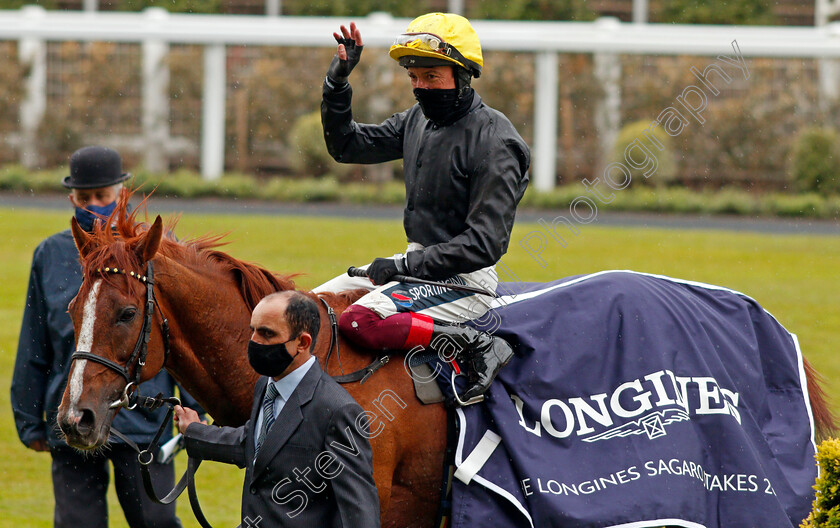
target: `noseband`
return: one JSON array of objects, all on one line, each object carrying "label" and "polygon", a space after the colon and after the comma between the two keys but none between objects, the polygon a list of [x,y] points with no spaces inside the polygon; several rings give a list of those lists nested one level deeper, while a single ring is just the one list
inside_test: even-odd
[{"label": "noseband", "polygon": [[[101,364],[115,371],[125,378],[126,384],[121,399],[114,401],[109,408],[125,407],[131,409],[136,406],[135,398],[131,398],[137,393],[131,391],[139,384],[148,351],[148,343],[150,339],[154,310],[156,306],[160,313],[162,322],[161,326],[164,348],[164,366],[169,354],[169,326],[154,296],[154,271],[152,261],[148,261],[147,270],[145,277],[136,272],[107,267],[96,269],[101,273],[123,274],[135,278],[146,285],[146,304],[143,324],[132,354],[124,366],[104,357],[93,354],[89,351],[75,351],[71,357],[71,361],[78,359],[85,359]],[[135,361],[137,363],[133,378],[130,374],[130,370]]]}]

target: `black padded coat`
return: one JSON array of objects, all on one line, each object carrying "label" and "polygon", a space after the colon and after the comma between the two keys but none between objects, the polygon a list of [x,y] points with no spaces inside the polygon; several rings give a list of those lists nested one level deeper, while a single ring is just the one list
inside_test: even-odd
[{"label": "black padded coat", "polygon": [[370,164],[403,158],[406,190],[404,225],[408,241],[425,245],[425,250],[408,253],[407,259],[410,275],[425,279],[437,280],[495,265],[507,250],[517,206],[529,181],[530,152],[528,146],[503,114],[489,107],[475,93],[470,112],[449,126],[440,126],[428,120],[418,104],[392,116],[379,125],[360,124],[353,121],[351,107],[352,90],[349,84],[335,88],[325,82],[321,109],[325,140],[330,153],[338,162]]}]

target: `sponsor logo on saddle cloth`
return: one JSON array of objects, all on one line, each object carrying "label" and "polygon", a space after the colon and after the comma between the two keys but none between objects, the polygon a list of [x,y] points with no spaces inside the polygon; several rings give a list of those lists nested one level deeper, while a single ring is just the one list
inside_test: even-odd
[{"label": "sponsor logo on saddle cloth", "polygon": [[650,440],[667,435],[667,427],[676,423],[691,420],[691,415],[726,415],[741,423],[741,417],[738,409],[739,393],[723,388],[713,377],[691,377],[677,376],[669,370],[661,370],[633,380],[623,383],[610,393],[602,393],[564,399],[551,399],[544,401],[538,411],[539,419],[533,418],[535,411],[525,407],[523,400],[515,394],[511,395],[520,419],[519,424],[528,432],[540,437],[546,435],[557,438],[566,438],[573,435],[585,442],[594,442],[636,435],[646,435]]},{"label": "sponsor logo on saddle cloth", "polygon": [[[466,295],[441,286],[419,285],[410,285],[402,283],[397,286],[383,292],[387,294],[391,301],[397,306],[404,308],[411,308],[415,303],[420,302],[422,306],[428,306],[430,303],[423,303],[426,299],[431,299],[433,304],[437,302],[446,302],[451,297],[461,297]],[[459,276],[455,276],[441,281],[441,283],[467,285],[466,281]]]},{"label": "sponsor logo on saddle cloth", "polygon": [[405,290],[395,290],[390,293],[390,297],[396,305],[406,308],[412,307],[414,301]]},{"label": "sponsor logo on saddle cloth", "polygon": [[[440,286],[422,285],[413,285],[406,290],[408,291],[397,290],[391,294],[393,299],[395,293],[408,297],[411,302],[423,299],[430,298],[452,293],[453,291],[448,288]],[[439,282],[447,284],[467,285],[466,281],[462,278],[458,276],[454,276]]]}]

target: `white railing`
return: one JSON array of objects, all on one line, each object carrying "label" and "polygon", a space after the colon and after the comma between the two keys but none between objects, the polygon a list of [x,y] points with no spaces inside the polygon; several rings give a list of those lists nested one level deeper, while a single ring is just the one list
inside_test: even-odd
[{"label": "white railing", "polygon": [[[201,174],[210,179],[219,177],[224,167],[225,109],[225,45],[255,45],[333,47],[332,32],[347,19],[320,17],[285,17],[171,14],[159,8],[150,8],[141,13],[47,11],[34,5],[15,11],[0,11],[0,40],[20,40],[19,58],[26,67],[25,97],[21,105],[21,161],[32,164],[37,127],[46,110],[46,41],[108,41],[141,43],[143,50],[143,132],[147,167],[156,169],[164,159],[168,141],[168,70],[164,65],[169,44],[196,44],[205,45],[201,153]],[[623,23],[608,17],[592,22],[542,22],[472,21],[485,49],[535,53],[534,153],[532,171],[536,188],[552,189],[556,178],[557,143],[558,53],[593,53],[600,70],[607,72],[600,82],[614,85],[616,77],[609,73],[621,54],[692,55],[732,55],[731,41],[736,40],[743,56],[818,58],[836,64],[840,56],[840,22],[818,27],[717,26]],[[387,47],[410,21],[377,12],[357,21],[362,29],[367,47]],[[830,92],[840,85],[838,69],[833,67],[831,77],[821,84]],[[615,89],[606,89],[606,109],[615,112]],[[605,135],[613,138],[616,119],[607,119]]]}]

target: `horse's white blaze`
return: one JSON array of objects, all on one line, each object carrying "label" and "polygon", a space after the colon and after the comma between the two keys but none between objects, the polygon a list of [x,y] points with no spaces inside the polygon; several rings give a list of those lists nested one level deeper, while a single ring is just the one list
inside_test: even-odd
[{"label": "horse's white blaze", "polygon": [[[94,325],[96,318],[96,308],[98,293],[101,283],[101,279],[95,282],[89,293],[83,309],[83,319],[76,345],[76,350],[83,351],[90,351],[93,343],[93,335]],[[75,362],[69,383],[70,387],[70,413],[75,415],[78,402],[82,392],[84,371],[87,361],[88,360],[82,359]]]}]

